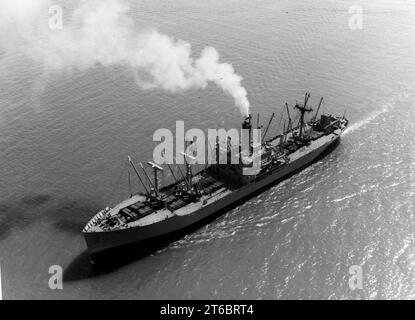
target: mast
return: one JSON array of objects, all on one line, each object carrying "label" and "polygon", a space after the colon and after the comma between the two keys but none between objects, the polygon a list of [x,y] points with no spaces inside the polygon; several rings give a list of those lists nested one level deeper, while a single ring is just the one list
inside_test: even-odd
[{"label": "mast", "polygon": [[190,155],[183,152],[181,153],[184,157],[186,168],[186,179],[188,182],[189,189],[191,189],[192,185],[192,174],[191,165],[188,163],[187,158],[189,158],[193,160],[197,160],[195,158]]},{"label": "mast", "polygon": [[131,186],[131,181],[130,172],[130,168],[128,168],[128,188],[130,196],[130,198],[132,197]]},{"label": "mast", "polygon": [[186,165],[186,170],[187,168],[186,173],[187,177],[190,188],[191,190],[192,184],[192,172],[191,167],[187,162]]},{"label": "mast", "polygon": [[282,145],[284,141],[285,137],[285,128],[286,122],[284,119],[283,131],[280,137],[280,149],[282,149]]},{"label": "mast", "polygon": [[308,100],[310,96],[309,92],[305,94],[305,99],[304,106],[301,106],[297,103],[295,106],[295,108],[299,109],[301,114],[300,117],[300,129],[299,138],[303,137],[302,136],[304,123],[304,116],[306,112],[310,112],[313,110],[310,108],[306,108]]},{"label": "mast", "polygon": [[182,178],[185,182],[189,190],[190,190],[190,186],[187,179],[186,178],[183,173],[180,167],[181,166],[177,166],[179,170],[180,174]]},{"label": "mast", "polygon": [[133,162],[132,161],[130,156],[128,156],[129,163],[131,164],[136,174],[139,179],[140,182],[144,188],[148,197],[150,194],[147,188],[138,172]]},{"label": "mast", "polygon": [[156,187],[152,182],[145,169],[144,168],[144,167],[141,162],[140,165],[146,177],[153,189],[154,189],[157,196],[160,196],[158,191]]},{"label": "mast", "polygon": [[289,120],[288,126],[287,130],[292,130],[292,121],[290,115],[288,104],[288,103],[285,104],[287,112],[287,113]]},{"label": "mast", "polygon": [[158,178],[157,171],[163,171],[163,168],[156,164],[152,162],[147,162],[147,164],[151,166],[153,168],[154,174],[154,182],[155,188],[157,192],[159,191]]},{"label": "mast", "polygon": [[323,101],[323,97],[321,97],[318,107],[313,119],[313,121],[314,123],[316,119],[319,112],[319,110]]},{"label": "mast", "polygon": [[306,92],[305,96],[304,107],[306,107],[308,100],[310,96],[310,94]]},{"label": "mast", "polygon": [[265,139],[263,138],[265,138],[270,126],[273,119],[275,115],[275,113],[272,113],[271,117],[270,118],[269,122],[264,133],[261,138],[261,141]]}]

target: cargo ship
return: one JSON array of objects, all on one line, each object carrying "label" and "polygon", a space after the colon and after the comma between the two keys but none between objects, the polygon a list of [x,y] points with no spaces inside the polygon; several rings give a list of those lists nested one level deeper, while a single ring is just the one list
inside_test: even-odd
[{"label": "cargo ship", "polygon": [[[132,247],[136,250],[144,250],[149,246],[160,243],[167,243],[176,237],[199,227],[305,168],[331,150],[338,142],[348,123],[345,114],[336,116],[329,114],[318,115],[323,99],[322,97],[315,112],[308,105],[310,94],[306,92],[303,104],[295,103],[294,108],[297,112],[298,121],[291,119],[289,105],[285,104],[288,120],[284,122],[284,127],[281,133],[271,138],[265,139],[275,114],[272,115],[257,145],[253,138],[252,115],[247,115],[242,124],[242,129],[249,132],[249,143],[248,154],[244,153],[241,147],[235,149],[228,140],[224,149],[217,143],[215,150],[216,161],[197,172],[193,172],[191,162],[186,159],[192,155],[184,154],[185,172],[178,167],[176,173],[170,164],[166,165],[175,181],[165,186],[159,186],[158,174],[167,168],[152,162],[147,163],[153,171],[155,177],[151,178],[141,162],[138,166],[130,156],[128,159],[131,170],[141,184],[144,191],[134,194],[115,206],[107,207],[95,215],[87,224],[83,230],[90,258],[92,263],[105,261],[105,257],[116,254],[126,248]],[[261,164],[255,174],[247,175],[243,171],[255,162]],[[230,161],[224,164],[218,158],[224,154],[228,160],[236,154],[240,160],[236,163]],[[262,129],[258,114],[257,129]],[[243,160],[244,155],[250,157],[251,162]]]}]

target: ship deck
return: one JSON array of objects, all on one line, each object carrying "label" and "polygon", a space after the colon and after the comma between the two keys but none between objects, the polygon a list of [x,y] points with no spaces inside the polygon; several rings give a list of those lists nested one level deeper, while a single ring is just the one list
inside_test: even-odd
[{"label": "ship deck", "polygon": [[184,187],[183,180],[160,189],[160,193],[165,201],[165,208],[157,210],[152,209],[145,201],[146,195],[136,195],[122,202],[113,208],[106,211],[102,211],[92,218],[84,229],[84,232],[97,232],[108,231],[147,225],[162,221],[176,215],[181,216],[190,214],[198,210],[202,207],[225,196],[231,192],[222,182],[216,180],[204,171],[192,177],[192,183],[198,185],[204,194],[195,202],[186,202],[176,194],[179,187]]}]

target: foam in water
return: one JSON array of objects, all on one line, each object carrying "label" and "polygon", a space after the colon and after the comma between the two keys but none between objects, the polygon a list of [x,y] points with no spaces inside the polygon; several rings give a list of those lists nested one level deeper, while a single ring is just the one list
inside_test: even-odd
[{"label": "foam in water", "polygon": [[373,112],[366,118],[362,120],[357,122],[350,126],[345,130],[344,135],[350,134],[351,133],[364,126],[372,121],[380,115],[385,113],[389,111],[391,106],[391,104],[385,104],[381,110],[378,110]]}]

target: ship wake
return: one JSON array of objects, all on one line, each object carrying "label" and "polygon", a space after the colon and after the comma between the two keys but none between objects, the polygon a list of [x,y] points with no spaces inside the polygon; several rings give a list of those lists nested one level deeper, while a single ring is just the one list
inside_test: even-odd
[{"label": "ship wake", "polygon": [[381,115],[387,113],[392,107],[392,103],[388,104],[385,104],[382,108],[382,109],[375,111],[368,115],[366,118],[351,125],[346,129],[343,135],[347,135],[352,133],[357,130],[364,127],[371,122]]}]

